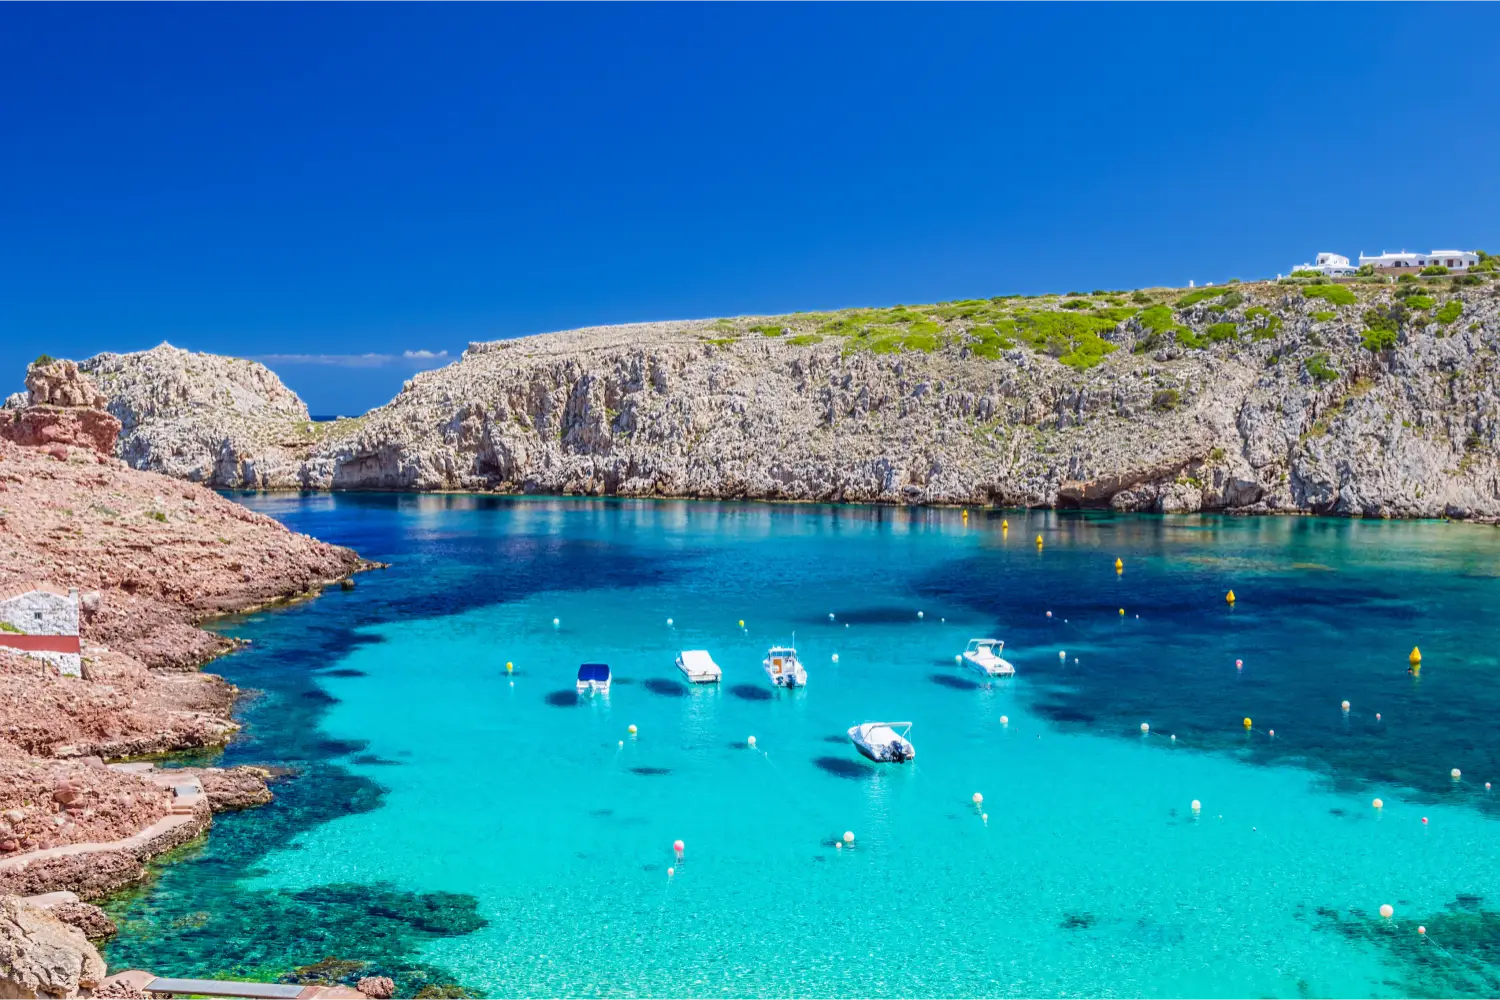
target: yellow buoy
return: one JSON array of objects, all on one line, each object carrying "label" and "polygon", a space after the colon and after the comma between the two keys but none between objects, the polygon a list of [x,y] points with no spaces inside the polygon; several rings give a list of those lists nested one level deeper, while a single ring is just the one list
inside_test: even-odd
[{"label": "yellow buoy", "polygon": [[508,673],[513,671],[513,663],[509,661],[506,661],[505,668]]},{"label": "yellow buoy", "polygon": [[1409,663],[1414,665],[1420,663],[1422,658],[1419,647],[1414,646],[1409,656]]},{"label": "yellow buoy", "polygon": [[1124,616],[1125,612],[1123,608],[1119,608],[1119,614],[1120,616]]},{"label": "yellow buoy", "polygon": [[1236,597],[1232,589],[1226,594],[1226,602],[1232,605],[1236,602]]},{"label": "yellow buoy", "polygon": [[1122,559],[1118,558],[1115,561],[1115,568],[1117,573],[1123,573],[1123,563]]},{"label": "yellow buoy", "polygon": [[1243,719],[1243,725],[1246,730],[1252,728],[1252,722],[1251,718],[1247,717]]},{"label": "yellow buoy", "polygon": [[633,735],[638,732],[636,724],[630,724],[628,727],[628,732]]},{"label": "yellow buoy", "polygon": [[745,624],[743,620],[739,620],[738,623],[739,627],[743,628]]},{"label": "yellow buoy", "polygon": [[1002,523],[1002,529],[1008,529],[1008,520],[1003,518]]},{"label": "yellow buoy", "polygon": [[1036,538],[1036,543],[1039,548],[1044,544],[1042,535],[1039,534]]}]

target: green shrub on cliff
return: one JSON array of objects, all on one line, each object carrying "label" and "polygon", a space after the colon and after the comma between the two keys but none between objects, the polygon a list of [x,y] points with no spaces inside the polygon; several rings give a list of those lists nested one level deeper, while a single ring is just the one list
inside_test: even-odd
[{"label": "green shrub on cliff", "polygon": [[1313,320],[1320,322],[1326,322],[1337,318],[1337,313],[1333,311],[1318,311],[1313,314]]},{"label": "green shrub on cliff", "polygon": [[1210,342],[1217,343],[1237,339],[1238,335],[1238,326],[1232,322],[1221,322],[1210,325],[1205,332],[1207,338]]},{"label": "green shrub on cliff", "polygon": [[1014,331],[1017,339],[1077,370],[1085,370],[1102,362],[1104,357],[1116,350],[1117,346],[1102,339],[1100,334],[1113,330],[1116,324],[1108,319],[1071,313],[1042,311],[1021,314],[1014,319]]},{"label": "green shrub on cliff", "polygon": [[1430,296],[1419,294],[1416,294],[1405,297],[1405,305],[1409,308],[1415,310],[1423,310],[1432,308],[1435,303],[1434,299]]},{"label": "green shrub on cliff", "polygon": [[1424,276],[1438,276],[1450,274],[1449,270],[1446,266],[1434,264],[1426,267],[1419,273]]},{"label": "green shrub on cliff", "polygon": [[1218,298],[1226,294],[1226,290],[1219,287],[1210,286],[1203,288],[1191,290],[1179,298],[1176,304],[1178,308],[1186,308],[1209,299]]},{"label": "green shrub on cliff", "polygon": [[43,367],[54,363],[57,360],[48,354],[44,353],[36,358],[29,367]]},{"label": "green shrub on cliff", "polygon": [[1395,330],[1371,328],[1362,333],[1362,346],[1369,351],[1376,353],[1392,349],[1397,345],[1399,336]]},{"label": "green shrub on cliff", "polygon": [[1339,372],[1331,366],[1328,354],[1320,352],[1308,357],[1304,362],[1304,370],[1316,381],[1320,383],[1331,381],[1339,377]]},{"label": "green shrub on cliff", "polygon": [[1321,298],[1336,306],[1351,305],[1357,303],[1357,297],[1351,290],[1341,285],[1328,284],[1307,286],[1303,288],[1303,296],[1309,298]]},{"label": "green shrub on cliff", "polygon": [[[998,357],[1002,351],[1016,348],[1015,341],[1003,333],[997,326],[988,325],[973,328],[968,331],[970,352],[975,356],[993,359]],[[1007,320],[1007,328],[1014,333],[1014,323]]]},{"label": "green shrub on cliff", "polygon": [[750,327],[750,332],[757,333],[770,337],[779,337],[783,335],[786,330],[779,324],[763,324]]},{"label": "green shrub on cliff", "polygon": [[1457,299],[1449,299],[1434,315],[1434,319],[1444,325],[1449,325],[1459,318],[1462,313],[1463,307],[1462,302]]},{"label": "green shrub on cliff", "polygon": [[1151,403],[1152,409],[1162,412],[1174,410],[1180,405],[1181,395],[1179,390],[1172,388],[1158,390],[1154,392]]}]

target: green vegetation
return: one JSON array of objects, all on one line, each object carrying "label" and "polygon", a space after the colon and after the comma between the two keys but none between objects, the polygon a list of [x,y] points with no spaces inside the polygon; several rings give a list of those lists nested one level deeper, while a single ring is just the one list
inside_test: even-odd
[{"label": "green vegetation", "polygon": [[1219,310],[1226,310],[1236,308],[1244,303],[1245,297],[1241,292],[1234,290],[1225,294],[1212,308]]},{"label": "green vegetation", "polygon": [[1139,311],[1134,308],[1126,306],[1102,308],[1093,311],[1092,315],[1116,324],[1132,317]]},{"label": "green vegetation", "polygon": [[1093,303],[1086,299],[1075,299],[1061,303],[1061,308],[1073,310],[1081,310],[1090,308]]},{"label": "green vegetation", "polygon": [[818,334],[804,334],[791,337],[787,340],[788,344],[799,346],[806,346],[821,343],[824,338]]},{"label": "green vegetation", "polygon": [[1419,294],[1414,294],[1405,297],[1405,305],[1409,308],[1415,310],[1423,310],[1432,308],[1435,303],[1434,299],[1430,296]]},{"label": "green vegetation", "polygon": [[1339,372],[1331,366],[1328,354],[1320,352],[1308,357],[1304,362],[1304,368],[1311,377],[1319,383],[1324,383],[1339,378]]},{"label": "green vegetation", "polygon": [[1457,299],[1449,299],[1434,315],[1434,320],[1444,325],[1449,325],[1460,317],[1463,307],[1461,301]]},{"label": "green vegetation", "polygon": [[1392,349],[1397,345],[1399,337],[1395,330],[1379,328],[1370,328],[1363,333],[1361,338],[1362,346],[1373,353],[1377,353]]},{"label": "green vegetation", "polygon": [[1206,337],[1210,342],[1217,343],[1237,339],[1238,335],[1238,326],[1232,322],[1219,322],[1209,326],[1205,332]]},{"label": "green vegetation", "polygon": [[1156,305],[1139,312],[1138,318],[1142,326],[1149,332],[1133,349],[1134,353],[1146,353],[1159,347],[1170,335],[1179,334],[1183,331],[1192,332],[1187,328],[1176,323],[1172,309],[1165,305]]},{"label": "green vegetation", "polygon": [[1438,276],[1450,274],[1449,270],[1446,266],[1433,264],[1426,267],[1419,273],[1424,276]]},{"label": "green vegetation", "polygon": [[1152,297],[1144,292],[1139,290],[1132,293],[1130,297],[1133,302],[1143,305],[1150,305],[1153,301]]},{"label": "green vegetation", "polygon": [[765,336],[772,337],[780,337],[787,331],[779,324],[761,324],[749,328],[750,332],[759,333]]},{"label": "green vegetation", "polygon": [[1356,272],[1356,276],[1361,277],[1374,277],[1376,268],[1370,264],[1360,265]]},{"label": "green vegetation", "polygon": [[1351,305],[1357,302],[1357,297],[1351,290],[1341,285],[1329,284],[1325,285],[1306,286],[1303,290],[1304,297],[1311,298],[1321,298],[1336,306]]},{"label": "green vegetation", "polygon": [[1281,318],[1271,313],[1267,307],[1257,306],[1246,310],[1244,314],[1245,319],[1252,322],[1263,319],[1265,324],[1252,328],[1249,332],[1251,341],[1262,341],[1274,339],[1280,331],[1282,326]]},{"label": "green vegetation", "polygon": [[1180,390],[1169,388],[1157,390],[1153,395],[1151,405],[1153,409],[1162,412],[1174,410],[1181,404]]},{"label": "green vegetation", "polygon": [[1018,315],[1007,330],[1005,323],[995,325],[1002,335],[1013,332],[1017,339],[1077,370],[1085,370],[1102,362],[1104,357],[1116,350],[1118,346],[1101,339],[1100,334],[1114,329],[1117,323],[1099,317],[1057,312],[1031,312]]},{"label": "green vegetation", "polygon": [[[1398,302],[1388,306],[1378,306],[1367,311],[1364,315],[1367,330],[1390,334],[1392,344],[1401,327],[1409,318],[1409,313],[1405,306]],[[1381,337],[1382,341],[1388,338]]]},{"label": "green vegetation", "polygon": [[1176,304],[1178,308],[1185,308],[1210,299],[1222,297],[1227,294],[1226,289],[1219,287],[1210,286],[1203,288],[1191,290],[1178,299]]},{"label": "green vegetation", "polygon": [[158,511],[150,511],[146,513],[148,517],[159,522],[165,523],[167,520],[167,516],[164,512]]},{"label": "green vegetation", "polygon": [[1333,311],[1318,311],[1313,314],[1313,320],[1320,322],[1325,322],[1333,320],[1337,318],[1337,313]]},{"label": "green vegetation", "polygon": [[20,629],[19,629],[7,622],[0,621],[0,632],[3,632],[15,634],[22,634]]},{"label": "green vegetation", "polygon": [[42,353],[32,362],[30,367],[42,367],[54,363],[56,359],[48,354]]},{"label": "green vegetation", "polygon": [[1469,269],[1471,274],[1475,272],[1491,272],[1500,271],[1500,257],[1484,254],[1481,251],[1481,257],[1480,262]]},{"label": "green vegetation", "polygon": [[1299,269],[1290,273],[1289,277],[1296,278],[1316,278],[1325,276],[1320,271],[1309,269]]},{"label": "green vegetation", "polygon": [[1015,341],[1004,335],[994,326],[981,326],[968,331],[970,341],[969,345],[971,353],[976,356],[993,359],[998,357],[1001,351],[1016,348]]}]

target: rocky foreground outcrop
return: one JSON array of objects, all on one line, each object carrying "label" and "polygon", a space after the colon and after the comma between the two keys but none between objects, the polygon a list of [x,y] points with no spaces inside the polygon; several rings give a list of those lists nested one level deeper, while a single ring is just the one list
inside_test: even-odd
[{"label": "rocky foreground outcrop", "polygon": [[[23,591],[38,583],[80,592],[83,676],[62,677],[51,663],[0,649],[0,891],[25,896],[63,889],[95,897],[143,876],[148,858],[203,832],[211,810],[243,808],[269,800],[265,773],[256,769],[184,769],[166,782],[104,765],[104,758],[201,748],[223,743],[236,730],[230,716],[235,690],[220,677],[187,669],[230,647],[227,641],[196,627],[201,618],[315,590],[363,566],[354,552],[307,538],[198,486],[128,467],[91,438],[19,444],[14,429],[32,412],[56,413],[53,426],[119,423],[97,408],[105,398],[70,361],[32,366],[27,394],[0,414],[0,592]],[[172,785],[190,778],[202,783],[201,803],[190,808],[174,797]],[[0,994],[31,974],[16,965],[12,974],[0,969]],[[0,966],[5,962],[4,927],[0,925]]]},{"label": "rocky foreground outcrop", "polygon": [[104,980],[106,966],[98,952],[81,931],[47,910],[14,896],[0,896],[0,997],[78,997]]},{"label": "rocky foreground outcrop", "polygon": [[1389,516],[1500,516],[1497,286],[1477,277],[1402,285],[1239,284],[1225,288],[983,300],[933,306],[597,328],[472,345],[458,363],[414,377],[391,403],[355,419],[315,424],[273,376],[253,363],[161,349],[88,360],[125,429],[118,452],[133,464],[221,487],[510,491],[809,500],[1107,507],[1171,512],[1209,509]]}]

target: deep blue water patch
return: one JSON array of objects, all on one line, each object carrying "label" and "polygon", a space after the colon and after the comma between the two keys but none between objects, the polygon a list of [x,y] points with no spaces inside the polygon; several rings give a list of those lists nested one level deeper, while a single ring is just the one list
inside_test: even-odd
[{"label": "deep blue water patch", "polygon": [[748,701],[771,701],[773,697],[772,692],[762,685],[746,684],[736,684],[730,686],[730,694],[741,700]]},{"label": "deep blue water patch", "polygon": [[[997,560],[1011,550],[984,550],[925,574],[913,586],[928,603],[961,606],[990,617],[1039,712],[1061,727],[1132,738],[1144,720],[1158,733],[1177,735],[1179,747],[1230,752],[1256,763],[1294,763],[1324,771],[1339,791],[1404,785],[1432,800],[1460,800],[1486,810],[1500,810],[1500,801],[1474,782],[1454,784],[1447,776],[1453,766],[1477,774],[1500,774],[1500,741],[1473,738],[1500,714],[1500,651],[1476,640],[1494,632],[1490,609],[1500,602],[1500,583],[1491,567],[1476,575],[1455,572],[1470,563],[1487,562],[1488,528],[1395,522],[1355,523],[1314,518],[1172,519],[1090,513],[1051,516],[1056,543],[1036,558]],[[1408,672],[1407,653],[1420,645],[1425,660],[1417,676]],[[1112,570],[1117,555],[1126,561],[1123,575]],[[1247,740],[1242,719],[1254,722]]]}]

